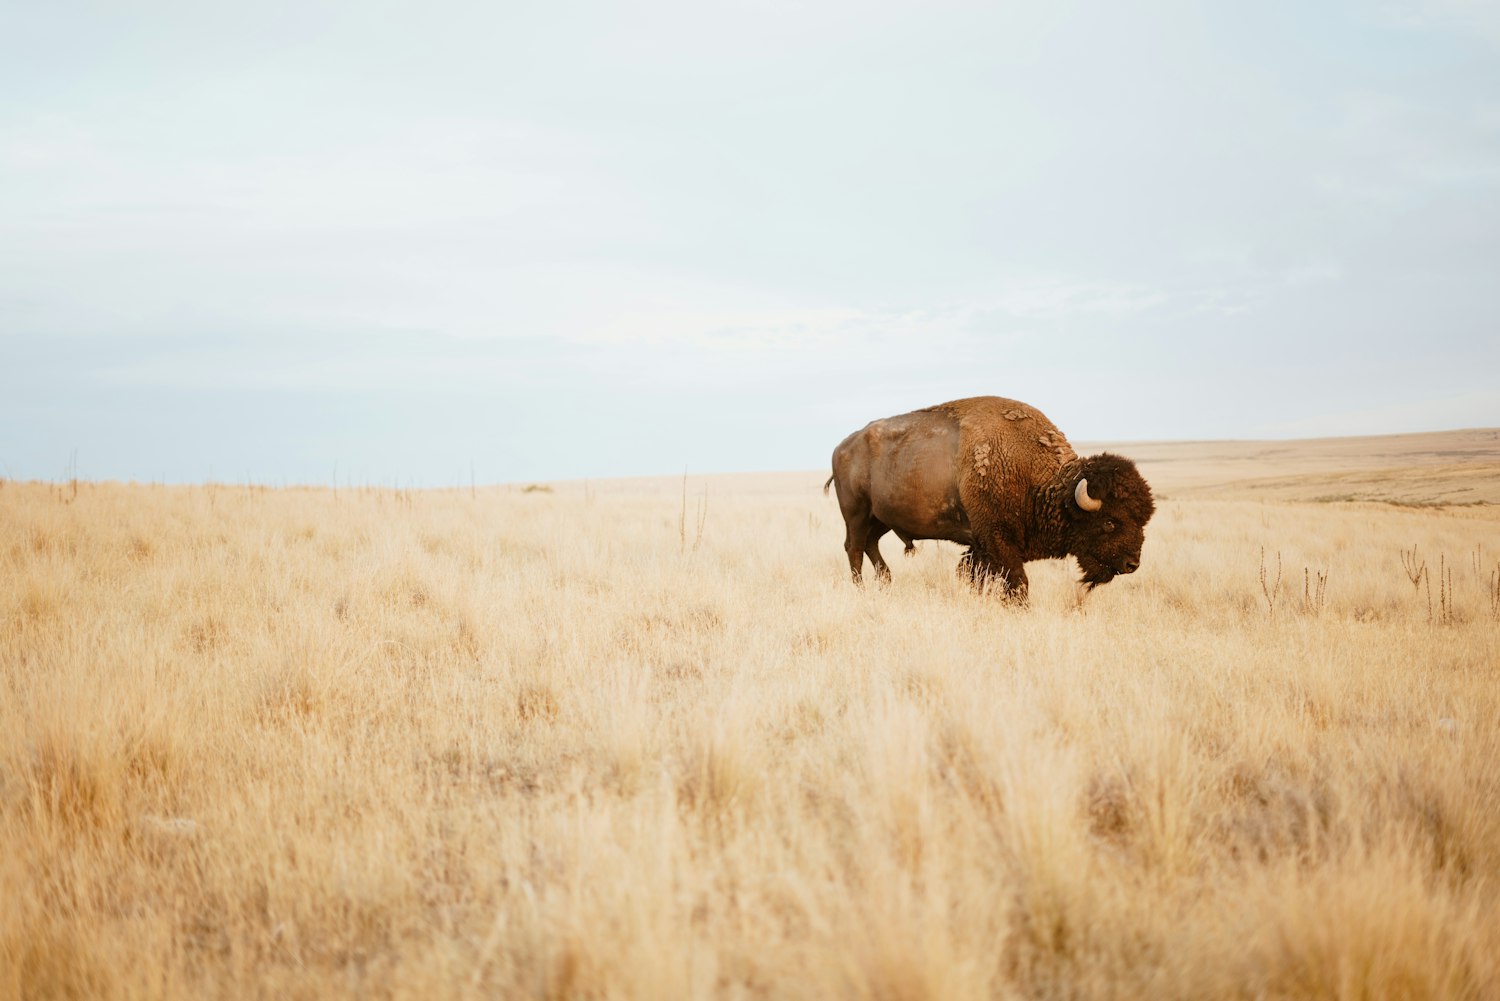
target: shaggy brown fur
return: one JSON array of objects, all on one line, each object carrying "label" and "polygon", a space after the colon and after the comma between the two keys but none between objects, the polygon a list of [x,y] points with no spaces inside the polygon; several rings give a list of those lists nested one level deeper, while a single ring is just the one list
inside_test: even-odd
[{"label": "shaggy brown fur", "polygon": [[[1091,588],[1138,568],[1145,525],[1155,510],[1149,487],[1130,460],[1106,453],[1079,460],[1063,434],[1040,412],[1024,403],[997,397],[975,397],[875,421],[847,437],[833,452],[833,473],[823,490],[834,484],[846,526],[845,548],[854,582],[861,582],[863,558],[868,557],[882,581],[891,574],[879,551],[878,539],[893,530],[911,550],[911,539],[941,538],[969,546],[958,568],[977,585],[996,579],[1010,594],[1024,600],[1027,586],[1024,562],[1074,555],[1083,571],[1082,583]],[[1104,504],[1098,512],[1083,511],[1075,499],[1075,486],[1086,477],[1088,496]]]}]

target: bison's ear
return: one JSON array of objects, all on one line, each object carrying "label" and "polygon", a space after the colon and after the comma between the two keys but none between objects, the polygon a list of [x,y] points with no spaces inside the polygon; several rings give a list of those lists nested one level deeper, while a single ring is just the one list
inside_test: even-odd
[{"label": "bison's ear", "polygon": [[1103,505],[1102,501],[1091,496],[1088,489],[1088,481],[1086,477],[1079,480],[1075,487],[1074,498],[1079,508],[1086,512],[1092,513],[1100,510]]}]

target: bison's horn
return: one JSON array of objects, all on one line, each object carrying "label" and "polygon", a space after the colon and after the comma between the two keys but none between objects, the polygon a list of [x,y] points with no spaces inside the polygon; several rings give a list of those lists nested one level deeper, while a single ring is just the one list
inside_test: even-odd
[{"label": "bison's horn", "polygon": [[1082,510],[1089,512],[1098,512],[1102,507],[1102,501],[1092,498],[1089,494],[1087,488],[1087,478],[1081,478],[1078,482],[1075,489],[1075,501]]}]

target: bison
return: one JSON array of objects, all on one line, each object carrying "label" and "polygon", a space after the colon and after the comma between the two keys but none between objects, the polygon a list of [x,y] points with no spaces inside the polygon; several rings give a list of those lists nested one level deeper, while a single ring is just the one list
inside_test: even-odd
[{"label": "bison", "polygon": [[958,570],[977,586],[997,581],[1010,597],[1025,602],[1028,584],[1024,562],[1074,555],[1082,571],[1081,583],[1089,589],[1138,569],[1146,524],[1155,510],[1150,488],[1131,461],[1107,452],[1080,460],[1062,433],[1041,412],[1024,403],[999,397],[974,397],[874,421],[845,438],[832,453],[832,473],[823,490],[834,484],[846,528],[845,550],[854,582],[861,583],[863,560],[867,555],[883,583],[890,579],[890,569],[879,552],[878,540],[893,530],[911,551],[913,539],[944,539],[968,546]]}]

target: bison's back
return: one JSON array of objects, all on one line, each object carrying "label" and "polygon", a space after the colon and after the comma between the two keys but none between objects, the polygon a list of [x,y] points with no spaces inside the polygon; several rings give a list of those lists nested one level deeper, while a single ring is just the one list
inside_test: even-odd
[{"label": "bison's back", "polygon": [[1054,478],[1063,465],[1076,460],[1077,456],[1064,435],[1042,412],[1023,402],[1000,397],[986,396],[961,399],[938,405],[923,411],[948,415],[959,427],[961,478],[972,481],[977,486],[1006,493],[1026,488],[1043,486]]},{"label": "bison's back", "polygon": [[999,397],[973,397],[874,421],[847,437],[835,450],[832,467],[845,520],[862,524],[866,517],[912,538],[939,538],[970,545],[975,531],[993,532],[1003,525],[1005,534],[1018,540],[1027,537],[1034,492],[1052,482],[1064,465],[1077,459],[1065,437],[1042,412],[1022,402]]}]

